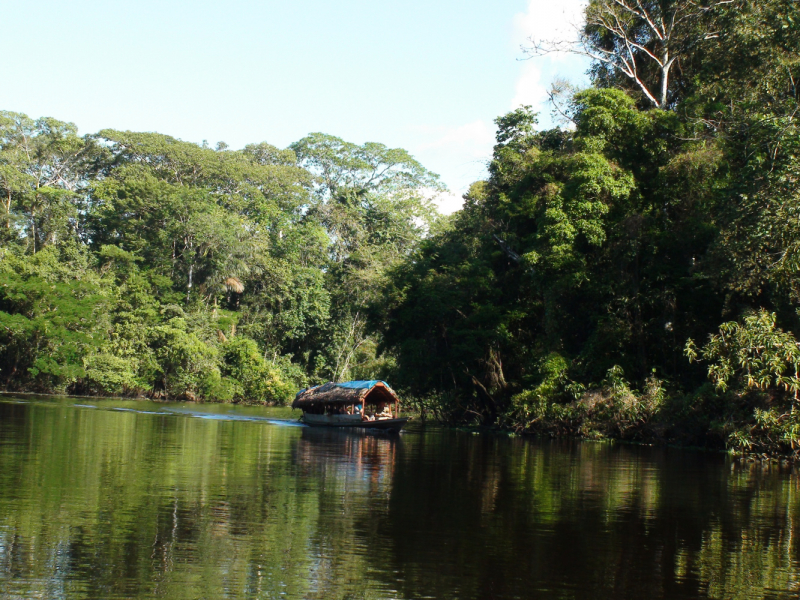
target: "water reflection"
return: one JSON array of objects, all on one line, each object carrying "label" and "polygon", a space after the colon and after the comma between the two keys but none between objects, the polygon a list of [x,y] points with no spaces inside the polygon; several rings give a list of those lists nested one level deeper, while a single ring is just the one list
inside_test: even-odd
[{"label": "water reflection", "polygon": [[269,423],[288,414],[138,403],[77,402],[0,399],[0,597],[5,598],[610,598],[796,598],[800,590],[797,539],[799,476],[781,467],[734,463],[719,455],[675,450],[487,437],[436,429],[417,429],[395,438]]},{"label": "water reflection", "polygon": [[334,429],[305,427],[301,431],[301,436],[296,442],[294,460],[296,464],[314,471],[317,476],[329,478],[334,486],[343,486],[354,491],[365,493],[380,493],[388,496],[391,491],[391,485],[398,447],[403,443],[397,435],[377,436],[355,431],[346,431]]}]

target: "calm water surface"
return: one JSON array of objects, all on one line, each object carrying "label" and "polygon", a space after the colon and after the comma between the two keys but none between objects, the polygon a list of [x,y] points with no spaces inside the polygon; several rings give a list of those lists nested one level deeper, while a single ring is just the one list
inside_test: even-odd
[{"label": "calm water surface", "polygon": [[95,599],[139,598],[480,599],[550,598],[797,598],[800,593],[800,477],[789,469],[736,464],[717,454],[590,443],[544,442],[418,427],[393,438],[306,428],[293,421],[299,414],[284,409],[0,396],[0,598]]}]

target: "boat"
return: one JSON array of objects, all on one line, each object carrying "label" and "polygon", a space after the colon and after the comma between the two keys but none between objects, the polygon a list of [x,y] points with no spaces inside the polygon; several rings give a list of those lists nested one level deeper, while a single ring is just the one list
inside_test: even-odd
[{"label": "boat", "polygon": [[408,421],[410,417],[400,417],[399,411],[400,403],[398,396],[386,382],[378,380],[332,382],[301,390],[297,394],[291,406],[304,412],[301,421],[312,427],[333,427],[380,430],[388,432],[399,432]]}]

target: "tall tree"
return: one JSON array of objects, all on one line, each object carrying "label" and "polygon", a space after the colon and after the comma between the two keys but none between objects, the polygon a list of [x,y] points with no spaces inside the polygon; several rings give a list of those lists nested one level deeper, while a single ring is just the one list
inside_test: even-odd
[{"label": "tall tree", "polygon": [[585,11],[585,25],[578,33],[576,41],[531,39],[532,45],[524,50],[531,56],[538,56],[552,52],[564,52],[586,56],[595,61],[594,74],[596,80],[610,82],[625,78],[645,97],[650,105],[663,109],[669,107],[675,99],[672,83],[672,73],[679,61],[693,52],[700,43],[720,38],[720,33],[710,16],[720,8],[735,4],[738,0],[707,0],[700,2],[692,0],[591,0]]},{"label": "tall tree", "polygon": [[314,133],[291,145],[301,164],[315,175],[316,202],[309,213],[324,226],[330,239],[329,254],[331,263],[327,270],[328,288],[331,292],[331,321],[325,371],[330,379],[344,380],[352,374],[356,358],[362,348],[375,346],[366,324],[368,308],[380,292],[388,268],[409,254],[432,227],[437,214],[430,197],[444,189],[437,176],[428,171],[405,150],[388,148],[382,144],[369,142],[359,146],[329,135]]},{"label": "tall tree", "polygon": [[78,137],[76,125],[49,118],[34,120],[23,114],[3,111],[0,115],[0,188],[3,198],[6,231],[10,230],[14,221],[34,254],[44,246],[79,234],[77,216],[84,200],[83,193],[97,148],[91,141]]}]

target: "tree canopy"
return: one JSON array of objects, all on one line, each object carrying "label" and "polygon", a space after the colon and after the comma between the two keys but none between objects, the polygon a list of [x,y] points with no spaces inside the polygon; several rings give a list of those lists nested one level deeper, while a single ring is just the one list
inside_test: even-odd
[{"label": "tree canopy", "polygon": [[542,131],[530,106],[498,116],[496,142],[486,178],[471,185],[461,212],[441,219],[430,200],[444,185],[405,150],[371,142],[360,145],[315,132],[281,150],[265,142],[240,149],[191,144],[162,134],[106,130],[80,137],[74,124],[0,112],[0,381],[8,389],[283,403],[299,387],[328,380],[387,378],[426,416],[532,432],[700,443],[769,452],[795,451],[800,443],[796,337],[800,321],[800,131],[799,127],[800,6],[793,0],[590,0],[575,44],[534,39],[530,54],[568,50],[593,57],[592,86],[580,91],[560,83],[552,94],[566,126]]},{"label": "tree canopy", "polygon": [[234,152],[221,144],[215,150],[160,134],[107,130],[80,138],[73,124],[5,112],[0,115],[0,183],[4,205],[0,273],[0,378],[9,389],[284,403],[299,387],[333,378],[348,378],[366,364],[379,369],[386,359],[376,354],[375,333],[365,331],[365,307],[388,268],[409,253],[437,219],[428,194],[442,185],[404,150],[371,143],[359,146],[316,133],[284,150],[262,142]]},{"label": "tree canopy", "polygon": [[450,228],[424,240],[416,252],[395,269],[375,321],[387,349],[396,356],[398,377],[420,400],[420,409],[446,419],[498,424],[526,431],[689,441],[771,451],[795,449],[798,440],[795,332],[800,324],[797,282],[798,110],[799,44],[797,3],[779,1],[688,2],[590,1],[578,46],[536,41],[531,54],[560,50],[584,53],[594,58],[593,87],[573,94],[561,111],[573,127],[536,131],[536,115],[524,106],[497,119],[497,141],[487,180],[474,183]]}]

